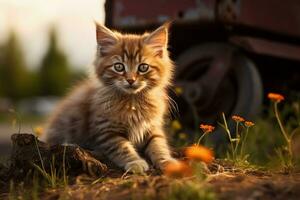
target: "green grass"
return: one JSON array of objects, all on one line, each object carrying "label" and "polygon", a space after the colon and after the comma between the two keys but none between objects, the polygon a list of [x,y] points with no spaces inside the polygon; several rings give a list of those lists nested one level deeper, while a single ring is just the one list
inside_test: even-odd
[{"label": "green grass", "polygon": [[66,146],[64,147],[63,160],[62,167],[61,169],[57,169],[55,166],[55,158],[56,157],[52,156],[52,160],[50,162],[50,170],[48,173],[46,170],[44,166],[45,166],[39,150],[37,149],[38,152],[40,157],[41,166],[40,166],[37,164],[33,163],[33,165],[36,169],[43,177],[49,187],[54,188],[56,188],[62,186],[66,187],[68,184],[68,178],[66,174],[66,170],[65,157]]},{"label": "green grass", "polygon": [[39,197],[40,194],[43,190],[43,186],[40,185],[40,181],[38,180],[38,176],[34,175],[33,177],[32,184],[29,186],[27,185],[23,182],[19,183],[15,183],[12,181],[10,181],[10,185],[8,199],[11,200],[37,200],[41,199]]},{"label": "green grass", "polygon": [[[289,158],[288,144],[285,136],[282,130],[284,130],[290,139],[293,140],[292,135],[296,136],[300,134],[300,96],[293,95],[289,99],[278,104],[279,115],[284,128],[280,127],[279,122],[276,117],[274,110],[274,103],[270,102],[268,106],[265,106],[261,115],[254,120],[255,126],[249,128],[247,133],[247,127],[245,127],[243,123],[236,123],[236,126],[233,130],[228,128],[227,123],[233,119],[229,118],[225,119],[225,116],[219,116],[219,120],[221,123],[216,127],[223,129],[224,137],[227,136],[226,140],[230,142],[222,147],[218,147],[217,152],[217,158],[226,159],[234,162],[237,167],[248,168],[261,168],[278,170],[288,168],[294,165],[298,168],[300,161],[293,158],[293,162],[291,162],[291,158]],[[171,132],[174,135],[180,135],[182,130],[184,130],[184,124],[177,123],[174,130],[171,125]],[[185,146],[192,144],[188,141],[188,137],[183,138],[179,136],[175,143],[178,146]],[[209,133],[205,138],[205,146],[212,147],[213,145],[209,139],[210,135],[215,133]],[[198,137],[192,142],[197,144]],[[197,128],[197,132],[199,132],[199,128]]]},{"label": "green grass", "polygon": [[[287,147],[286,141],[277,122],[272,106],[271,108],[267,109],[264,115],[256,120],[256,124],[250,134],[246,144],[245,145],[246,152],[250,155],[248,160],[256,165],[263,166],[269,169],[276,169],[285,168],[286,163],[287,162],[283,163],[283,159],[287,159],[288,155],[286,150],[282,151],[282,149]],[[284,129],[289,133],[293,132],[293,129],[295,134],[299,134],[297,127],[299,126],[300,122],[299,113],[292,106],[299,104],[294,102],[295,103],[286,104],[285,105],[283,101],[283,105],[279,105],[279,110],[280,118],[283,119]],[[295,160],[295,163],[300,162]]]},{"label": "green grass", "polygon": [[171,185],[166,195],[163,199],[164,200],[213,200],[217,199],[216,195],[206,184],[205,186],[205,182],[191,181],[176,181],[171,184]]}]

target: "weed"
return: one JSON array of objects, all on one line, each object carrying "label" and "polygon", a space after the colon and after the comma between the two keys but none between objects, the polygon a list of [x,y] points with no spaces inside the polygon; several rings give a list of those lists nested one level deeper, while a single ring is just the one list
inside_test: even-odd
[{"label": "weed", "polygon": [[279,126],[281,132],[286,144],[282,147],[276,149],[276,152],[281,162],[281,164],[284,170],[289,171],[293,169],[295,165],[295,164],[292,147],[292,139],[294,135],[298,130],[300,127],[297,128],[293,130],[291,134],[288,133],[285,128],[279,115],[278,106],[279,103],[285,99],[282,95],[274,93],[270,93],[269,92],[268,97],[273,103],[273,107],[276,119]]},{"label": "weed", "polygon": [[232,116],[232,120],[236,121],[235,122],[235,134],[232,134],[227,124],[227,121],[224,113],[222,113],[223,123],[223,124],[219,123],[219,124],[225,131],[228,137],[230,144],[230,152],[227,153],[227,159],[232,161],[234,162],[236,166],[247,166],[249,165],[248,160],[249,155],[245,153],[245,144],[247,141],[249,130],[253,125],[254,127],[254,123],[250,121],[246,121],[245,119],[241,117],[236,115]]},{"label": "weed", "polygon": [[50,169],[50,173],[47,172],[45,166],[41,153],[38,146],[38,142],[36,137],[34,137],[35,139],[36,148],[38,153],[41,165],[41,167],[38,165],[34,163],[32,164],[45,179],[48,184],[51,188],[55,188],[59,185],[67,186],[68,184],[68,179],[66,173],[66,159],[65,161],[66,150],[67,146],[64,146],[63,152],[62,169],[62,178],[59,172],[60,171],[56,169],[55,158],[56,157],[52,156],[52,159],[50,163],[49,162]]},{"label": "weed", "polygon": [[202,125],[201,123],[200,128],[203,132],[203,133],[199,138],[197,144],[198,145],[199,145],[204,137],[205,136],[209,133],[214,132],[212,131],[216,128],[214,126],[203,124]]}]

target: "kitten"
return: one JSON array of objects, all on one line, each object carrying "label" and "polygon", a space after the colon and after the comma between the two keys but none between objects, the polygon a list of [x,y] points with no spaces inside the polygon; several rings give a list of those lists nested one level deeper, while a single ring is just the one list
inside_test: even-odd
[{"label": "kitten", "polygon": [[92,150],[95,155],[104,155],[118,166],[126,170],[143,172],[149,169],[147,162],[137,153],[141,151],[157,168],[162,169],[167,162],[177,162],[171,157],[164,130],[164,118],[169,108],[169,98],[167,94],[167,89],[171,84],[171,80],[173,73],[173,64],[169,57],[167,49],[169,24],[165,24],[151,33],[146,33],[142,35],[124,34],[112,31],[96,22],[97,52],[93,70],[89,79],[80,85],[63,101],[49,121],[46,131],[46,141],[52,144],[73,143]]}]

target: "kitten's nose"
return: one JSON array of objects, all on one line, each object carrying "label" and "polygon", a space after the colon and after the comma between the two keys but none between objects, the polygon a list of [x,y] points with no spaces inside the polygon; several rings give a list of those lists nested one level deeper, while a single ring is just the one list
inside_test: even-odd
[{"label": "kitten's nose", "polygon": [[135,79],[133,78],[131,79],[127,79],[127,81],[131,86],[135,81]]},{"label": "kitten's nose", "polygon": [[130,86],[131,85],[136,81],[136,75],[134,73],[130,72],[126,74],[126,79]]}]

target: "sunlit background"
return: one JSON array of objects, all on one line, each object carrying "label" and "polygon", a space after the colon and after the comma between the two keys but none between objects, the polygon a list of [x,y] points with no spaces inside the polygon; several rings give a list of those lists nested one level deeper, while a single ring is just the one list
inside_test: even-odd
[{"label": "sunlit background", "polygon": [[66,93],[73,83],[83,78],[94,57],[96,46],[94,21],[104,22],[104,0],[29,0],[0,0],[0,143],[8,141],[11,134],[18,131],[20,124],[22,132],[32,132],[32,128],[36,127],[43,123],[44,117],[54,108],[60,97]]},{"label": "sunlit background", "polygon": [[56,28],[59,45],[68,57],[72,67],[82,67],[89,64],[94,55],[95,47],[94,19],[103,22],[104,18],[104,13],[103,0],[87,0],[89,1],[80,0],[0,0],[0,44],[3,44],[8,37],[11,31],[15,31],[20,40],[26,61],[29,68],[36,68],[40,63],[43,55],[45,54],[48,43],[48,33],[50,28],[54,26]]}]

